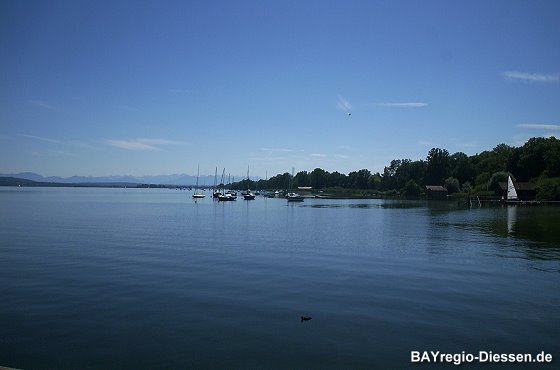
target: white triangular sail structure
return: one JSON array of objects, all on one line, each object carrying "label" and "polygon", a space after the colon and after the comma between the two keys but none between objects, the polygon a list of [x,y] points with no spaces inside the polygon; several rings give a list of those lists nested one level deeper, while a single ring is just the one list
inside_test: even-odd
[{"label": "white triangular sail structure", "polygon": [[507,196],[507,200],[518,200],[518,198],[516,190],[512,181],[511,176],[508,176]]}]

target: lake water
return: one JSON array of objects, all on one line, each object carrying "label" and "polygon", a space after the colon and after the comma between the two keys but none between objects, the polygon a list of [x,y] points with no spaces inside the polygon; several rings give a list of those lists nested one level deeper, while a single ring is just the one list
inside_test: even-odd
[{"label": "lake water", "polygon": [[[509,207],[462,209],[452,202],[306,199],[303,203],[289,203],[282,199],[264,199],[218,203],[208,197],[195,203],[186,191],[161,189],[23,188],[0,188],[0,366],[28,369],[200,369],[215,368],[272,369],[316,369],[431,368],[435,365],[410,363],[411,351],[437,350],[449,353],[492,351],[496,353],[552,353],[555,363],[535,368],[558,368],[560,335],[560,207]],[[494,364],[501,368],[533,369],[530,365]],[[493,365],[470,363],[463,368],[489,368]],[[311,315],[312,320],[300,322],[300,315]]]}]

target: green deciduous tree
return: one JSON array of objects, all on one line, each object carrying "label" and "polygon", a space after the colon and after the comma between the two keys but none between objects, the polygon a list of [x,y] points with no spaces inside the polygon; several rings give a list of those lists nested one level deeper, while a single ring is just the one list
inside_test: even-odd
[{"label": "green deciduous tree", "polygon": [[341,187],[343,188],[347,186],[347,182],[348,182],[347,176],[336,171],[334,172],[329,174],[327,181],[327,187]]},{"label": "green deciduous tree", "polygon": [[403,194],[408,197],[416,197],[420,195],[422,190],[421,188],[414,180],[410,179],[411,180],[407,181],[402,190]]},{"label": "green deciduous tree", "polygon": [[382,178],[381,175],[379,173],[375,173],[368,178],[368,189],[380,190]]},{"label": "green deciduous tree", "polygon": [[450,156],[449,165],[450,163],[450,175],[458,179],[460,183],[469,182],[474,180],[475,171],[475,167],[470,158],[466,154],[461,152],[457,152]]},{"label": "green deciduous tree", "polygon": [[447,150],[433,147],[428,153],[426,160],[394,159],[384,169],[382,173],[372,174],[367,168],[351,172],[347,175],[335,171],[331,173],[316,167],[312,172],[300,171],[294,178],[287,173],[277,175],[266,181],[260,180],[256,183],[245,180],[235,184],[237,189],[248,188],[286,189],[292,186],[311,186],[317,190],[330,187],[383,190],[388,194],[395,194],[399,189],[410,194],[414,192],[414,185],[443,185],[452,193],[459,190],[459,184],[463,184],[463,191],[475,191],[498,190],[498,182],[506,182],[508,173],[520,180],[541,184],[537,189],[539,196],[553,197],[560,175],[560,141],[554,137],[544,138],[539,137],[529,139],[521,148],[500,144],[493,149],[469,156],[459,151],[450,156]]},{"label": "green deciduous tree", "polygon": [[444,186],[448,191],[449,194],[452,194],[460,191],[460,185],[459,180],[453,177],[448,177],[444,182]]},{"label": "green deciduous tree", "polygon": [[515,181],[515,178],[508,172],[502,171],[497,172],[493,173],[488,182],[488,184],[487,189],[492,191],[497,192],[501,190],[501,188],[499,185],[500,182],[505,183],[507,183],[508,179],[508,176],[511,176],[513,181]]},{"label": "green deciduous tree", "polygon": [[310,186],[310,179],[309,175],[307,171],[299,171],[294,177],[293,186],[294,188],[301,187],[305,187]]},{"label": "green deciduous tree", "polygon": [[368,169],[362,169],[358,171],[349,172],[348,177],[349,187],[357,189],[367,189],[368,185],[368,178],[370,177],[371,173]]},{"label": "green deciduous tree", "polygon": [[448,173],[449,163],[449,153],[447,150],[438,148],[432,148],[429,152],[426,161],[427,162],[426,169],[426,185],[439,185],[443,183],[444,178],[446,178]]},{"label": "green deciduous tree", "polygon": [[320,168],[316,168],[309,174],[310,186],[311,186],[315,189],[322,189],[327,186],[327,182],[329,177],[329,173],[326,171]]}]

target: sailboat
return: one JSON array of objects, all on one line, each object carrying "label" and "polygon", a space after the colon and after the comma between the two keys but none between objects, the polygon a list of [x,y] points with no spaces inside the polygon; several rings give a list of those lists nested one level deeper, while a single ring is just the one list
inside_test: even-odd
[{"label": "sailboat", "polygon": [[[299,194],[295,192],[291,191],[293,192],[289,192],[286,194],[286,198],[288,202],[303,202],[304,198]],[[294,168],[292,168],[292,176],[290,180],[290,188],[293,188],[294,170]]]},{"label": "sailboat", "polygon": [[518,200],[518,196],[515,187],[511,178],[511,176],[508,176],[507,195],[507,199],[508,201],[513,200]]},{"label": "sailboat", "polygon": [[[218,190],[217,175],[217,167],[216,165],[215,174],[214,185],[213,194],[213,198],[217,199],[222,193]],[[222,181],[223,179],[223,174],[222,176]],[[225,172],[225,169],[224,170]]]},{"label": "sailboat", "polygon": [[198,164],[197,176],[197,180],[195,190],[192,196],[193,199],[200,199],[205,197],[205,194],[199,192],[199,166]]},{"label": "sailboat", "polygon": [[288,194],[287,192],[286,198],[288,201],[289,202],[303,202],[304,198],[304,197],[297,193],[293,192],[289,192]]},{"label": "sailboat", "polygon": [[[252,193],[250,189],[248,188],[247,190],[244,195],[243,194],[245,200],[254,200],[255,198],[255,194]],[[249,168],[249,166],[248,165],[247,176],[247,180],[249,185]],[[248,185],[248,187],[250,186]]]},{"label": "sailboat", "polygon": [[[237,196],[231,193],[231,191],[224,192],[224,189],[222,189],[222,191],[217,197],[218,201],[235,201],[237,197]],[[221,180],[222,187],[224,182],[225,169],[224,167],[222,175],[222,182]]]}]

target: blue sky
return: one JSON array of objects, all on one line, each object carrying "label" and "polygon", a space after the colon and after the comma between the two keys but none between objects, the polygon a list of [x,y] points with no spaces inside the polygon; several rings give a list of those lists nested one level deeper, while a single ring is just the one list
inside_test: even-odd
[{"label": "blue sky", "polygon": [[364,168],[379,172],[393,159],[422,159],[433,146],[472,155],[502,143],[519,146],[531,136],[560,136],[560,1],[79,1],[30,1],[2,0],[0,10],[0,173],[31,171],[47,176],[153,175],[179,173],[195,174],[198,163],[202,174],[213,174],[216,166],[241,177],[250,165],[252,177],[320,168],[346,173]]}]

